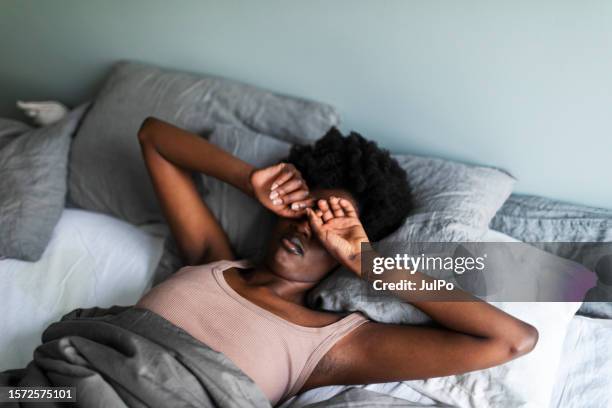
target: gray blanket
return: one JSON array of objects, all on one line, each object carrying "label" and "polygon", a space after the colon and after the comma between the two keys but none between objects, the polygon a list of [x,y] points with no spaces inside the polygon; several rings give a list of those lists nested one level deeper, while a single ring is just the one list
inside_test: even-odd
[{"label": "gray blanket", "polygon": [[[42,345],[35,350],[33,361],[24,369],[0,372],[0,386],[52,386],[75,387],[78,407],[270,407],[270,403],[260,389],[226,357],[201,343],[182,330],[154,313],[141,309],[125,307],[114,307],[110,309],[78,309],[63,317],[61,321],[50,325],[43,334]],[[331,402],[334,407],[381,406],[398,405],[402,400],[362,390],[350,390]],[[31,406],[26,404],[12,403],[8,407]],[[52,403],[44,406],[64,406]],[[39,408],[40,403],[32,403]]]},{"label": "gray blanket", "polygon": [[153,313],[142,309],[116,307],[109,309],[78,309],[63,317],[61,321],[50,325],[43,334],[43,344],[35,350],[33,360],[24,370],[14,370],[0,374],[0,385],[25,386],[65,386],[76,387],[78,406],[87,407],[270,407],[268,400],[250,379],[221,354],[202,344],[180,329]]}]

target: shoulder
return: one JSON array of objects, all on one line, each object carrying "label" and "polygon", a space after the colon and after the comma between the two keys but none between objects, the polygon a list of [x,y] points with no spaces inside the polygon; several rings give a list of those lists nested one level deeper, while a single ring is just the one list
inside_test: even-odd
[{"label": "shoulder", "polygon": [[182,271],[206,271],[223,270],[228,269],[234,267],[240,269],[246,269],[252,266],[251,261],[245,259],[243,260],[238,260],[223,259],[197,265],[188,265],[181,268],[177,273],[179,273]]}]

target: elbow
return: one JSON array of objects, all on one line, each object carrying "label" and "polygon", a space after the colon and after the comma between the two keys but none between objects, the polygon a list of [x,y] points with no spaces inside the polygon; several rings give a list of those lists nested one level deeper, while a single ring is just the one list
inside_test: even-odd
[{"label": "elbow", "polygon": [[148,116],[142,123],[137,133],[138,141],[139,139],[140,144],[146,144],[150,139],[152,134],[160,121],[154,117]]},{"label": "elbow", "polygon": [[518,331],[508,343],[508,347],[509,359],[513,359],[529,353],[536,347],[539,337],[538,329],[526,323],[522,323],[521,327]]}]

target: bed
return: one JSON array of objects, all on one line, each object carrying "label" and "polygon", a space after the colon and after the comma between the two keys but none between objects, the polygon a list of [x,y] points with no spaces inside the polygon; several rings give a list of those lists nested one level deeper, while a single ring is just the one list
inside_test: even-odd
[{"label": "bed", "polygon": [[[161,223],[137,227],[106,215],[75,209],[65,209],[55,230],[50,244],[41,259],[34,263],[5,259],[0,261],[0,307],[5,317],[0,328],[0,371],[23,366],[31,359],[33,350],[40,342],[41,333],[47,325],[75,308],[133,304],[151,284],[156,266],[162,254],[166,229]],[[612,320],[574,316],[564,342],[562,360],[553,393],[551,407],[608,407],[612,405],[612,388],[609,383],[612,376],[612,360],[606,351],[612,350]],[[406,401],[407,406],[438,406],[439,402],[411,388],[409,383],[372,384],[358,387],[381,394],[390,395]],[[347,387],[335,386],[311,390],[286,402],[283,407],[296,408],[327,400],[345,391]],[[487,235],[487,240],[502,242],[513,238],[492,229]]]},{"label": "bed", "polygon": [[[285,157],[292,143],[310,143],[341,120],[332,106],[277,94],[219,78],[170,71],[137,63],[118,63],[92,106],[86,105],[74,110],[60,124],[36,129],[0,118],[0,198],[7,199],[11,209],[23,210],[22,224],[6,223],[6,214],[0,213],[0,229],[6,224],[10,233],[0,235],[0,249],[17,255],[0,260],[0,373],[4,370],[21,367],[29,362],[45,328],[73,309],[134,304],[150,286],[180,266],[142,160],[135,134],[142,120],[150,114],[165,119],[209,139],[213,143],[256,166],[270,165]],[[501,369],[501,377],[484,371],[478,380],[462,384],[403,382],[347,387],[326,387],[308,391],[283,403],[283,408],[334,406],[433,406],[492,407],[497,406],[612,407],[612,358],[604,351],[612,349],[612,307],[610,302],[587,302],[572,309],[565,305],[543,305],[539,311],[543,326],[547,324],[546,311],[565,310],[565,320],[556,330],[547,332],[546,346],[555,349],[532,364],[532,368],[547,368],[546,379],[528,367]],[[567,204],[540,197],[512,195],[515,179],[503,170],[411,155],[395,156],[409,175],[415,205],[406,223],[388,239],[409,242],[455,242],[474,241],[497,242],[612,242],[612,211]],[[246,257],[258,252],[273,219],[254,202],[243,198],[237,190],[202,176],[194,176],[203,198],[221,223],[238,253]],[[46,147],[18,159],[42,157],[31,165],[52,164],[52,169],[40,168],[36,175],[20,161],[4,170],[2,156],[15,157],[24,149],[7,152],[6,143],[14,143],[17,133],[47,141]],[[333,273],[331,288],[343,287],[345,299],[331,299],[340,310],[349,310],[356,293]],[[477,388],[467,399],[449,393],[449,389],[459,390],[467,384]],[[10,198],[24,192],[14,186],[41,186],[17,201]],[[56,189],[39,181],[53,175]],[[49,161],[49,145],[54,140],[55,160]],[[335,296],[321,288],[320,297],[325,301]],[[598,290],[610,290],[605,281]],[[8,185],[2,177],[15,179]],[[521,312],[530,315],[528,306]]]}]

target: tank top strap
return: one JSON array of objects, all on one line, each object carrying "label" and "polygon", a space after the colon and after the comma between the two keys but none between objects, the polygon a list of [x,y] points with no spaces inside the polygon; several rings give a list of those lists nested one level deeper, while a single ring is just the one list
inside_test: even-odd
[{"label": "tank top strap", "polygon": [[242,260],[221,260],[216,262],[212,265],[212,269],[215,270],[224,271],[230,268],[234,267],[240,269],[249,269],[252,265],[251,261],[246,259]]}]

